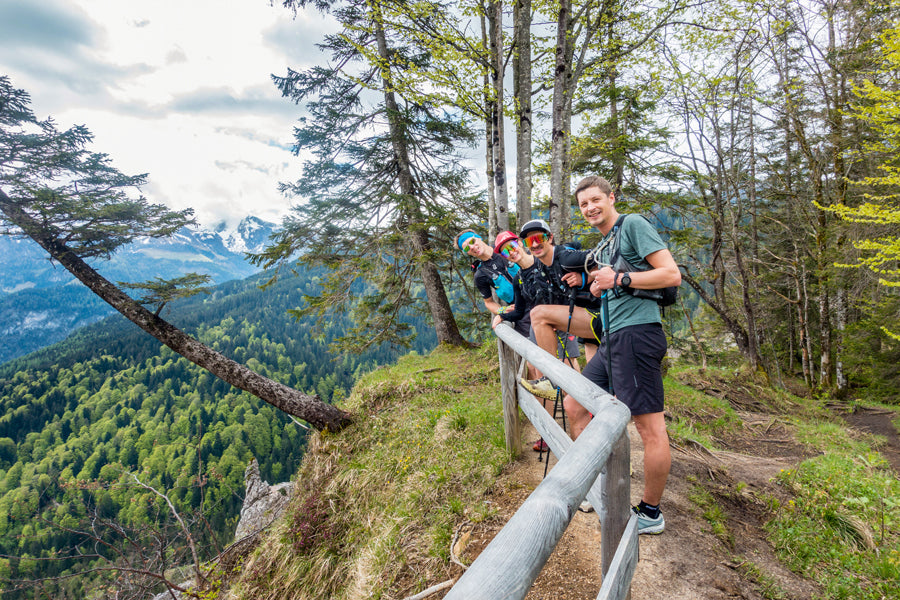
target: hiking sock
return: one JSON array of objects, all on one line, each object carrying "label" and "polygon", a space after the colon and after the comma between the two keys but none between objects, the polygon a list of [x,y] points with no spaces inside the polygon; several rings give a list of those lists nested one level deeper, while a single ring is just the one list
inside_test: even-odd
[{"label": "hiking sock", "polygon": [[660,512],[659,505],[650,505],[646,503],[642,500],[637,507],[640,512],[653,519],[655,519],[659,516]]}]

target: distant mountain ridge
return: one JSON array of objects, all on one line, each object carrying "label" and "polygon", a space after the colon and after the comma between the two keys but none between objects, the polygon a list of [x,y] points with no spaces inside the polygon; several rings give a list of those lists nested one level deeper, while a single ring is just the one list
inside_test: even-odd
[{"label": "distant mountain ridge", "polygon": [[[98,320],[112,313],[112,309],[84,287],[59,265],[50,262],[46,253],[32,240],[0,236],[0,364],[61,340],[75,329]],[[160,278],[167,279],[193,272],[209,275],[214,285],[236,279],[243,279],[261,270],[247,261],[244,253],[262,250],[277,225],[248,215],[232,230],[221,224],[213,228],[181,229],[169,238],[137,240],[116,252],[109,261],[97,260],[90,262],[103,276],[112,281],[140,282]]]}]

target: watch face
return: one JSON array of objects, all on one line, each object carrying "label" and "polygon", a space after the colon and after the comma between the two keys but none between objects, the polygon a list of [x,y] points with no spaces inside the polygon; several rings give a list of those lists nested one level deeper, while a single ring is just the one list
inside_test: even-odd
[{"label": "watch face", "polygon": [[626,274],[622,277],[622,282],[623,286],[628,287],[630,287],[631,283],[631,280],[630,275]]}]

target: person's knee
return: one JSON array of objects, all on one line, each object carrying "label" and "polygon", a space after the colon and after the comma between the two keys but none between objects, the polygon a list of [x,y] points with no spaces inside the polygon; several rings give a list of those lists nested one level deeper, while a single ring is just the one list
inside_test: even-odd
[{"label": "person's knee", "polygon": [[655,413],[648,415],[640,415],[634,417],[634,422],[637,430],[645,446],[664,444],[668,447],[668,438],[666,424],[662,413]]},{"label": "person's knee", "polygon": [[579,419],[590,414],[588,410],[575,400],[572,396],[567,394],[564,398],[563,404],[567,414],[573,419]]},{"label": "person's knee", "polygon": [[531,309],[530,314],[532,326],[539,325],[547,325],[548,315],[549,311],[546,305],[538,305]]}]

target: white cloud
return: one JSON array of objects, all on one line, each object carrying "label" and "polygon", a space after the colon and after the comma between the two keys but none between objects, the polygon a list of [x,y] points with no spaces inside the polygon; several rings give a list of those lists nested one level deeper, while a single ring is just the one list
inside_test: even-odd
[{"label": "white cloud", "polygon": [[119,0],[4,0],[0,5],[0,70],[31,94],[35,113],[42,118],[51,114],[61,127],[84,123],[95,135],[93,150],[109,154],[118,168],[127,173],[149,173],[149,183],[143,191],[149,199],[178,209],[192,207],[204,225],[226,220],[232,225],[248,214],[276,221],[289,207],[277,190],[278,181],[296,179],[301,162],[290,154],[293,126],[304,110],[281,97],[271,80],[271,74],[284,74],[288,67],[299,69],[326,58],[313,46],[333,25],[316,13],[292,15],[290,11],[262,0],[154,0],[150,2],[123,2]]}]

